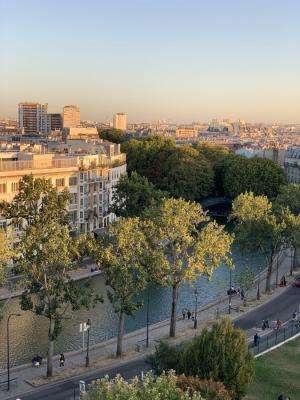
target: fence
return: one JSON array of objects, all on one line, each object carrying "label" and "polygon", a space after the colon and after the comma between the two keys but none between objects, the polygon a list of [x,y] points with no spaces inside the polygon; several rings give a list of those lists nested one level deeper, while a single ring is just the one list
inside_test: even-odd
[{"label": "fence", "polygon": [[260,338],[256,346],[252,342],[249,347],[254,356],[258,355],[275,346],[300,333],[300,321],[290,321],[287,325],[277,330],[274,330],[268,334]]}]

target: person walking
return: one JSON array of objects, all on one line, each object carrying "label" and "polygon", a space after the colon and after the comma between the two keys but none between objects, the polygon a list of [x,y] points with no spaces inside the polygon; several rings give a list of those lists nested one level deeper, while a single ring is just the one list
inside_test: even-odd
[{"label": "person walking", "polygon": [[188,320],[192,319],[191,318],[191,311],[189,310],[188,309],[187,314]]},{"label": "person walking", "polygon": [[186,310],[184,307],[182,310],[182,315],[184,321],[186,317]]},{"label": "person walking", "polygon": [[65,357],[63,353],[61,353],[60,356],[59,363],[60,367],[63,367],[65,364]]},{"label": "person walking", "polygon": [[258,333],[255,333],[254,338],[254,346],[257,347],[259,343],[260,338],[259,337]]}]

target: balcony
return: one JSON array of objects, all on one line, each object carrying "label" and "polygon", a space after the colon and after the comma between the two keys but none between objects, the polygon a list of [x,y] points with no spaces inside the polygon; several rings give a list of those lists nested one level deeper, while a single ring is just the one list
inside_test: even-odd
[{"label": "balcony", "polygon": [[29,170],[52,169],[75,167],[78,165],[77,158],[68,158],[64,159],[42,160],[41,159],[37,160],[32,160],[10,161],[0,161],[0,172],[16,171]]}]

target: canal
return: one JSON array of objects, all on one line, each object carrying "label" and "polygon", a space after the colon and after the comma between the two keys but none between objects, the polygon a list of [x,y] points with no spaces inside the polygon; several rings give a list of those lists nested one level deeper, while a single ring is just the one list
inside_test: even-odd
[{"label": "canal", "polygon": [[[4,317],[0,323],[0,369],[5,368],[6,358],[6,320],[9,313],[22,313],[22,317],[12,317],[10,324],[10,332],[12,364],[16,365],[28,362],[32,359],[33,355],[40,354],[45,357],[47,349],[47,334],[48,324],[46,319],[39,317],[28,311],[22,312],[19,306],[19,298],[10,300],[5,309]],[[115,337],[117,333],[117,319],[106,295],[105,281],[103,276],[99,275],[92,278],[92,287],[99,293],[103,294],[105,300],[103,304],[99,304],[93,309],[88,311],[84,310],[68,314],[63,323],[63,329],[55,345],[55,354],[80,349],[82,345],[82,335],[79,331],[79,324],[90,318],[92,322],[91,339],[91,345]],[[210,282],[204,277],[199,278],[192,286],[188,285],[182,286],[180,290],[178,312],[181,312],[182,307],[193,309],[194,305],[194,290],[196,286],[199,293],[199,306],[203,305],[226,293],[229,285],[229,272],[226,266],[222,265],[215,272]],[[156,286],[151,286],[150,291],[150,323],[155,323],[169,318],[171,307],[171,292],[169,288]],[[258,266],[264,265],[260,256],[246,257],[241,255],[235,248],[233,254],[235,269],[233,276],[246,266],[253,266],[253,270],[258,270]],[[127,317],[126,322],[126,329],[127,333],[145,326],[146,322],[145,308],[141,308],[134,317]],[[146,299],[146,292],[141,297]]]}]

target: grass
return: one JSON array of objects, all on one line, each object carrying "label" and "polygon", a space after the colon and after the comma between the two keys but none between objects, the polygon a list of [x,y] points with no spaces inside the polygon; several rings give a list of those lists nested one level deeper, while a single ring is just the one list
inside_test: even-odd
[{"label": "grass", "polygon": [[249,400],[277,400],[277,397],[281,394],[286,396],[290,396],[292,400],[300,399],[300,337],[295,340],[291,341],[277,349],[255,360],[255,376],[254,381],[249,389],[246,399]]}]

